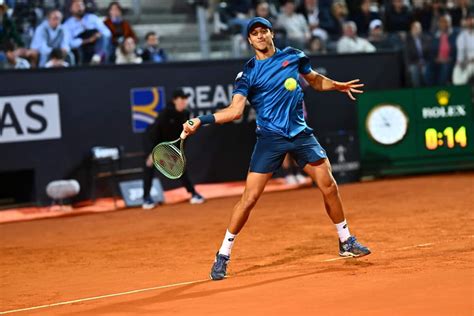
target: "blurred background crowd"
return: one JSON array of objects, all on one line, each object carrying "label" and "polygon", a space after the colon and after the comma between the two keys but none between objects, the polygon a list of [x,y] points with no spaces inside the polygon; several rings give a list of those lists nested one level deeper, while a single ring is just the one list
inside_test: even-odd
[{"label": "blurred background crowd", "polygon": [[197,1],[173,0],[156,1],[138,0],[109,1],[93,0],[0,0],[0,69],[20,69],[42,67],[66,67],[91,64],[121,64],[158,63],[183,60],[199,60],[211,58],[242,58],[252,55],[246,37],[246,25],[249,19],[255,16],[265,17],[274,24],[275,42],[278,47],[292,46],[305,51],[308,55],[331,54],[368,53],[398,50],[404,57],[408,81],[411,86],[440,85],[464,83],[474,75],[474,13],[472,0],[259,0]]}]

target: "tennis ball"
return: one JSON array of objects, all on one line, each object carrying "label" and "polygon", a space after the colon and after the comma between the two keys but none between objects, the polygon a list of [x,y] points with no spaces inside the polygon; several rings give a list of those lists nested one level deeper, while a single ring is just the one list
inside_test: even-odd
[{"label": "tennis ball", "polygon": [[297,81],[293,78],[287,78],[284,83],[285,88],[289,91],[292,91],[296,89],[297,85]]}]

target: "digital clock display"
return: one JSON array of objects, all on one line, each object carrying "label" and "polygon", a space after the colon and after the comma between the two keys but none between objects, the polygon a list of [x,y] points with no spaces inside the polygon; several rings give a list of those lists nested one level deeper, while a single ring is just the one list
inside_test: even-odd
[{"label": "digital clock display", "polygon": [[447,170],[461,170],[474,169],[474,107],[472,102],[471,87],[466,86],[435,87],[412,89],[390,90],[366,92],[358,98],[358,110],[361,164],[362,175],[398,174]]},{"label": "digital clock display", "polygon": [[431,150],[435,150],[440,147],[445,146],[448,148],[454,148],[456,145],[464,149],[467,145],[467,132],[465,126],[460,126],[456,131],[453,127],[449,126],[439,131],[434,128],[427,128],[425,131],[425,143],[426,149]]}]

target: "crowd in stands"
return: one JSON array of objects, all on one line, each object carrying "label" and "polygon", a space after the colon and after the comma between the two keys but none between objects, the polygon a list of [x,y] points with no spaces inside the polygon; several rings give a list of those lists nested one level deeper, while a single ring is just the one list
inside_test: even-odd
[{"label": "crowd in stands", "polygon": [[223,2],[214,2],[214,31],[231,33],[245,50],[246,44],[243,27],[252,16],[260,16],[269,19],[274,26],[275,40],[278,47],[291,46],[301,49],[312,55],[331,53],[368,53],[387,50],[401,50],[405,57],[409,80],[412,86],[435,85],[444,85],[452,82],[459,83],[466,83],[466,78],[474,78],[474,13],[472,0],[299,0],[285,0],[281,1],[269,0],[230,0]]},{"label": "crowd in stands", "polygon": [[[238,43],[241,50],[249,50],[246,38],[246,23],[254,16],[266,17],[274,26],[275,42],[278,47],[292,46],[313,55],[332,53],[368,53],[387,50],[399,50],[403,52],[411,85],[416,86],[456,83],[461,83],[474,76],[474,13],[472,0],[344,0],[209,0],[208,5],[214,26],[214,35],[226,35]],[[168,57],[159,44],[159,38],[156,33],[150,32],[142,39],[137,38],[132,26],[123,16],[123,10],[119,1],[110,2],[105,19],[97,15],[97,6],[94,0],[0,0],[0,68],[61,67],[84,64],[166,62]]]},{"label": "crowd in stands", "polygon": [[102,18],[97,15],[97,6],[93,0],[0,0],[0,68],[7,69],[23,69],[39,67],[66,67],[75,65],[115,63],[120,64],[150,62],[166,62],[166,55],[159,45],[159,39],[156,33],[152,32],[145,35],[143,47],[137,47],[139,41],[131,25],[123,16],[123,9],[118,1],[113,1],[109,4],[106,17]]}]

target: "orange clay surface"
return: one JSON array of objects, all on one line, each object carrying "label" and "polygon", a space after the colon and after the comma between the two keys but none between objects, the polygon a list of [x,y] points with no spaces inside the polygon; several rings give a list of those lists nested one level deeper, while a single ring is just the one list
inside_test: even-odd
[{"label": "orange clay surface", "polygon": [[[316,188],[306,188],[292,191],[265,193],[254,210],[247,225],[237,238],[229,268],[229,278],[219,282],[207,280],[214,255],[222,240],[231,210],[239,197],[216,198],[202,205],[177,204],[161,206],[152,211],[138,209],[6,224],[0,225],[0,313],[39,306],[44,308],[13,312],[16,315],[254,315],[473,315],[474,287],[473,252],[474,230],[474,172],[379,180],[371,182],[341,185],[340,189],[351,231],[374,252],[369,256],[357,259],[338,259],[337,234],[325,212],[322,199]],[[59,305],[49,305],[69,301],[76,302]]]}]

